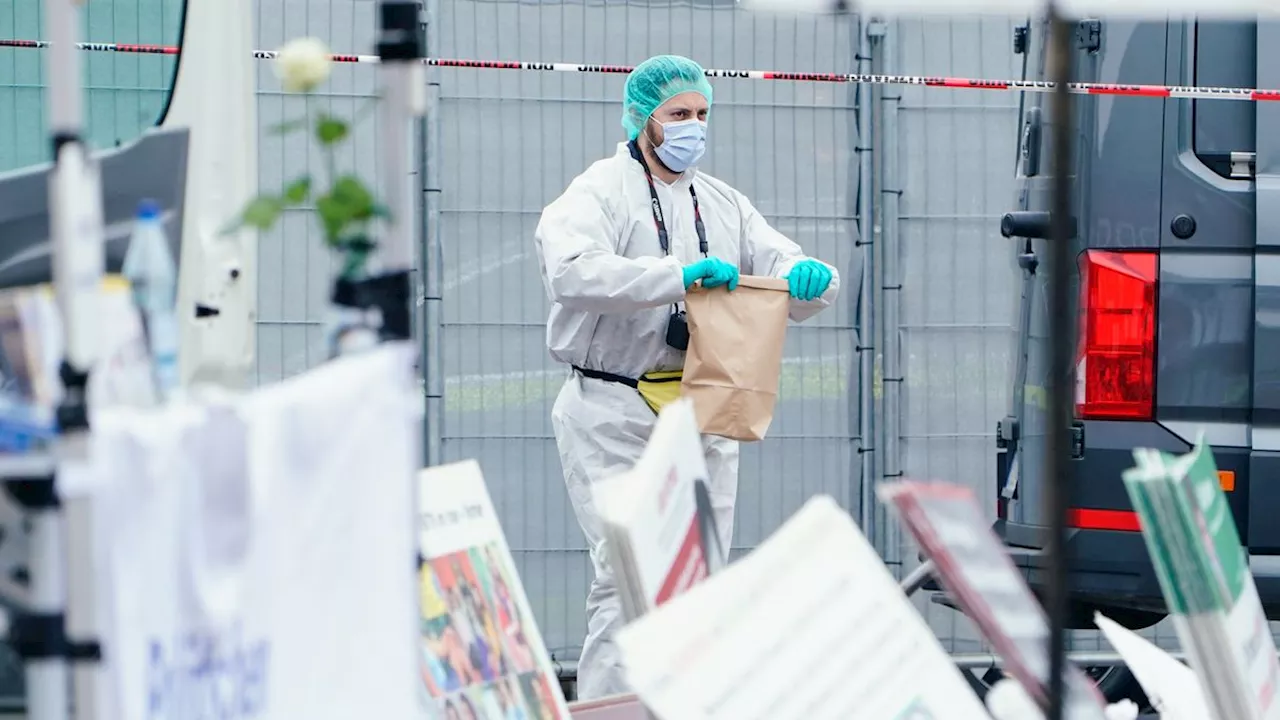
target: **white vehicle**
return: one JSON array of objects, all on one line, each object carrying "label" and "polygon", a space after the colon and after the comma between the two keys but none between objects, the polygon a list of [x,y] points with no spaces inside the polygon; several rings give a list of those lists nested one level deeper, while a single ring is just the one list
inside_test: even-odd
[{"label": "white vehicle", "polygon": [[[154,128],[114,149],[88,148],[100,175],[107,273],[119,272],[139,201],[147,197],[161,204],[167,234],[181,265],[180,306],[199,309],[187,317],[183,330],[183,381],[205,380],[235,387],[246,385],[254,358],[253,321],[257,292],[255,235],[248,232],[223,237],[221,231],[257,190],[257,122],[253,49],[252,3],[247,0],[185,0],[176,73],[168,100]],[[51,163],[0,174],[0,288],[51,281],[53,271],[49,192]],[[82,123],[79,94],[51,92],[49,133],[78,133]],[[57,83],[58,32],[53,26],[57,6],[66,5],[69,13],[82,5],[65,0],[48,0],[44,36],[55,44],[41,52],[50,58],[51,81]],[[74,118],[58,118],[67,100]],[[70,81],[81,86],[79,71]]]},{"label": "white vehicle", "polygon": [[[0,289],[54,281],[65,325],[65,367],[78,374],[88,370],[96,353],[96,293],[102,273],[120,273],[140,201],[158,202],[173,254],[180,262],[178,302],[183,383],[206,382],[234,388],[246,387],[254,359],[254,318],[257,292],[255,236],[249,232],[223,235],[227,223],[257,191],[257,132],[251,0],[185,0],[181,18],[180,51],[167,101],[154,126],[129,142],[107,150],[90,147],[85,135],[84,87],[78,34],[84,3],[76,0],[45,0],[40,17],[47,71],[44,139],[54,162],[0,173]],[[35,493],[17,493],[27,517],[8,496],[0,506],[0,599],[22,613],[10,629],[10,644],[27,651],[24,684],[21,661],[12,657],[0,673],[6,705],[24,705],[30,718],[66,717],[70,677],[76,677],[74,697],[78,717],[93,717],[92,663],[67,664],[60,649],[40,658],[50,629],[38,621],[64,618],[68,641],[83,642],[92,603],[91,590],[80,586],[87,555],[75,503],[51,504],[52,466],[22,470],[5,465],[4,476],[29,475],[24,488]],[[60,417],[63,436],[56,462],[74,461],[81,424]]]}]

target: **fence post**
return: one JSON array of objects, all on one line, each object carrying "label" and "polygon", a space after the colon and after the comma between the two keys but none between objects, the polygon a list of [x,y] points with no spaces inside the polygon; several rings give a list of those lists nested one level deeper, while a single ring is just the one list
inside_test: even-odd
[{"label": "fence post", "polygon": [[[875,254],[874,247],[872,143],[871,138],[871,97],[874,89],[866,83],[858,83],[857,99],[858,136],[856,149],[858,160],[858,207],[859,241],[863,261],[860,291],[857,342],[859,369],[859,433],[862,439],[860,449],[860,505],[859,522],[863,533],[875,544],[875,465],[874,368],[875,364],[874,303]],[[860,14],[858,20],[857,66],[859,74],[871,74],[871,48],[870,25],[865,14]]]},{"label": "fence post", "polygon": [[[423,460],[426,467],[440,464],[443,429],[444,382],[442,356],[442,249],[439,231],[439,202],[441,190],[438,172],[439,164],[439,134],[440,88],[438,69],[427,67],[427,111],[419,123],[420,166],[422,237],[419,265],[422,270],[422,326],[420,336],[422,345],[420,357],[425,407],[423,430]],[[424,53],[428,58],[438,52],[438,0],[424,0],[422,29]]]},{"label": "fence post", "polygon": [[[883,404],[880,462],[881,478],[891,481],[902,477],[900,449],[902,386],[900,308],[902,293],[902,280],[899,269],[901,250],[899,199],[902,193],[898,149],[898,124],[903,88],[895,85],[880,86],[881,123],[879,163],[881,174],[879,186],[882,253],[881,276],[881,336]],[[886,22],[879,48],[880,70],[887,74],[898,70],[892,58],[895,51],[893,26]],[[890,532],[891,523],[885,522],[881,551],[886,560],[903,562],[895,533]]]}]

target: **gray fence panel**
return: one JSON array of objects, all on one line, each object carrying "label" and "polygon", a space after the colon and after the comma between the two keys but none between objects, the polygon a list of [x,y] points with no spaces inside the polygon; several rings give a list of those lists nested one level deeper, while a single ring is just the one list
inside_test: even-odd
[{"label": "gray fence panel", "polygon": [[[1016,296],[1012,249],[998,233],[998,215],[1013,208],[1018,95],[1005,92],[949,90],[904,86],[899,121],[898,164],[902,184],[898,246],[903,287],[900,318],[904,380],[902,442],[902,466],[906,477],[962,483],[972,487],[994,518],[994,427],[1006,412]],[[1012,51],[1012,18],[976,16],[964,19],[899,20],[893,24],[891,55],[892,72],[917,75],[1001,78],[1019,77],[1021,61]],[[982,646],[971,624],[959,614],[920,597],[918,604],[945,645],[956,652],[975,651]],[[918,548],[902,538],[896,555],[908,567],[914,566]]]},{"label": "gray fence panel", "polygon": [[[623,137],[620,123],[623,76],[452,69],[440,71],[441,222],[444,262],[445,459],[480,459],[549,648],[561,656],[575,657],[585,629],[584,603],[591,570],[581,535],[568,503],[548,414],[566,373],[546,356],[544,338],[547,304],[531,240],[541,210],[592,162],[611,153]],[[446,57],[635,65],[650,55],[667,52],[690,55],[709,67],[853,71],[853,37],[848,20],[756,17],[730,4],[534,3],[439,0],[437,55]],[[850,172],[855,128],[850,86],[732,80],[717,81],[706,170],[743,190],[775,225],[815,255],[835,263],[856,293],[855,188]],[[783,394],[768,442],[744,448],[735,547],[752,548],[813,493],[828,492],[847,505],[856,499],[855,418],[850,416],[854,294],[846,294],[839,308],[789,332]]]}]

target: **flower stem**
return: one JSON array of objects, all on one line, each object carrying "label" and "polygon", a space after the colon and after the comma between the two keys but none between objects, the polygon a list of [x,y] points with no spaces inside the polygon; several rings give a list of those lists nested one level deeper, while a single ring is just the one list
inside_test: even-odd
[{"label": "flower stem", "polygon": [[353,128],[372,110],[376,108],[381,96],[374,96],[366,100],[356,111],[352,118],[351,125]]}]

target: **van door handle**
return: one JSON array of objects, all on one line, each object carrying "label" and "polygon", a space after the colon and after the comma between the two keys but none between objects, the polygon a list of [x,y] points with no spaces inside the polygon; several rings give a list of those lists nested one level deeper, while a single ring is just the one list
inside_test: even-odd
[{"label": "van door handle", "polygon": [[[1004,214],[1001,219],[1000,227],[1001,235],[1007,238],[1048,239],[1052,231],[1051,214],[1047,211],[1012,211]],[[1069,238],[1076,238],[1076,222],[1074,217],[1070,219]]]}]

